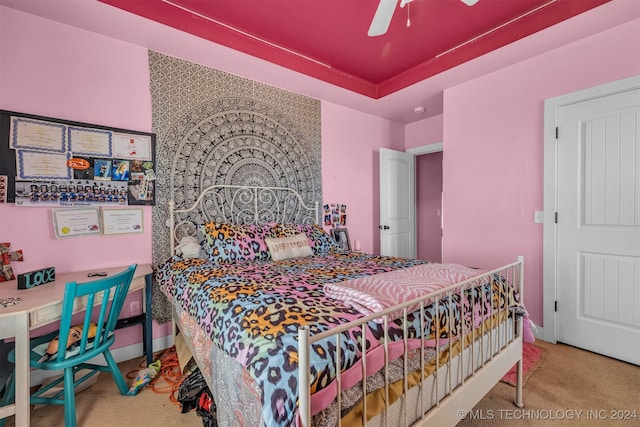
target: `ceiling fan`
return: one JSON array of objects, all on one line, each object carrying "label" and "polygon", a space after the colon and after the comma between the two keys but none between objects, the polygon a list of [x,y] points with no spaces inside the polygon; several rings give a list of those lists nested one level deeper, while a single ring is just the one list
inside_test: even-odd
[{"label": "ceiling fan", "polygon": [[[380,0],[368,32],[368,36],[378,36],[386,33],[391,21],[395,9],[398,3],[398,0]],[[474,6],[479,0],[460,0],[468,6]],[[414,0],[400,0],[400,7],[403,7]]]}]

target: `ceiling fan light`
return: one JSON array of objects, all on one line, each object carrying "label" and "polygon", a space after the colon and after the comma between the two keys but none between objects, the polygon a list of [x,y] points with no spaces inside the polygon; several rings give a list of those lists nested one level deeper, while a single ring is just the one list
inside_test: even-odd
[{"label": "ceiling fan light", "polygon": [[479,0],[460,0],[468,6],[472,6],[476,4]]}]

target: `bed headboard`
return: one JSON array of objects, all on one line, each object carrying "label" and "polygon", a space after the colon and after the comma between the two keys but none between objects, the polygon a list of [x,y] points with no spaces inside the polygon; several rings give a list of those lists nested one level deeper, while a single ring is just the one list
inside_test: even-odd
[{"label": "bed headboard", "polygon": [[312,207],[307,204],[296,190],[285,187],[273,187],[222,185],[213,185],[204,189],[192,205],[185,208],[176,209],[175,201],[170,199],[168,224],[170,229],[171,254],[174,253],[176,241],[185,236],[195,236],[199,224],[211,221],[240,224],[260,224],[268,222],[299,223],[320,223],[319,218],[320,214],[318,202],[314,201]]}]

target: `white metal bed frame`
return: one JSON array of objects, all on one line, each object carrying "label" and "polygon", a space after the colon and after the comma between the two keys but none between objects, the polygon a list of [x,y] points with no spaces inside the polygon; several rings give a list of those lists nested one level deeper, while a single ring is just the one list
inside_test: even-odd
[{"label": "white metal bed frame", "polygon": [[[461,383],[456,386],[450,386],[449,392],[442,396],[436,396],[436,409],[421,407],[422,419],[408,421],[405,413],[403,417],[405,426],[410,425],[423,426],[431,425],[442,426],[455,426],[461,419],[460,414],[467,414],[481,399],[513,366],[517,363],[516,406],[523,407],[522,398],[522,320],[517,316],[514,334],[510,336],[508,329],[510,324],[504,315],[510,308],[499,309],[496,313],[490,313],[490,320],[497,314],[498,319],[504,318],[498,324],[485,328],[485,322],[481,322],[479,336],[483,337],[488,333],[489,349],[499,346],[496,353],[491,351],[489,361],[485,361],[485,351],[481,350],[481,360],[477,363],[474,349],[477,332],[470,331],[473,335],[471,342],[470,373],[463,374]],[[311,395],[308,387],[303,387],[302,384],[310,384],[309,359],[309,350],[314,343],[331,337],[336,340],[336,348],[340,348],[341,332],[360,327],[363,337],[368,323],[384,315],[384,330],[388,330],[389,315],[402,310],[403,314],[405,354],[407,347],[407,317],[409,308],[419,306],[421,328],[424,329],[424,307],[429,304],[435,304],[437,313],[437,306],[445,298],[451,307],[452,295],[459,294],[462,300],[464,292],[497,275],[518,286],[518,294],[522,299],[523,258],[519,257],[517,261],[486,273],[449,286],[429,294],[315,335],[310,336],[308,327],[301,327],[298,332],[299,350],[299,400],[300,416],[303,426],[311,426]],[[452,385],[451,373],[465,365],[465,352],[460,352],[460,360],[455,364],[453,358],[448,358],[446,374],[443,380]],[[385,348],[385,401],[389,401],[387,374],[389,338],[385,335],[383,344]],[[366,356],[362,360],[362,389],[366,391],[367,375]],[[439,354],[436,353],[435,389],[437,394],[439,389],[438,384]],[[423,335],[420,348],[421,365],[424,365],[425,340]],[[362,425],[367,425],[366,398],[362,414]],[[407,377],[408,373],[405,357],[404,393],[408,391]],[[337,376],[334,386],[340,389],[340,370],[336,368]],[[472,324],[475,324],[475,312],[472,310]],[[496,331],[498,335],[496,346],[493,342]],[[451,351],[453,341],[449,339],[448,347]],[[340,363],[339,354],[336,355],[336,366]],[[338,407],[340,407],[340,393],[337,393]],[[435,348],[441,348],[437,337]],[[421,375],[421,390],[425,376]],[[420,397],[419,404],[423,405],[424,399]],[[385,416],[384,425],[390,425]],[[484,346],[484,339],[477,345]],[[341,425],[340,418],[337,426]]]},{"label": "white metal bed frame", "polygon": [[[407,403],[403,405],[403,425],[425,426],[430,425],[456,425],[482,398],[517,363],[515,406],[522,407],[522,318],[514,314],[515,324],[507,321],[510,307],[490,313],[490,319],[504,319],[486,328],[482,320],[480,330],[463,331],[473,333],[468,356],[463,350],[456,356],[457,362],[451,357],[444,363],[446,374],[438,374],[442,368],[436,351],[436,368],[432,376],[436,386],[436,402],[428,408],[424,407],[424,372],[420,376],[420,419],[410,420],[407,415]],[[218,214],[226,222],[235,223],[290,222],[288,208],[294,206],[305,213],[303,222],[319,223],[320,213],[317,200],[310,207],[295,190],[284,187],[270,187],[223,185],[213,185],[204,189],[190,207],[177,209],[173,200],[169,201],[169,220],[171,254],[175,252],[175,243],[178,236],[195,235],[197,225],[187,215],[196,209],[205,210],[207,196],[216,198],[219,203],[230,207],[229,214],[222,212]],[[515,287],[520,299],[519,304],[523,304],[523,258],[519,256],[517,261],[435,292],[375,314],[367,316],[316,335],[310,336],[308,327],[301,327],[298,333],[299,347],[299,424],[304,427],[311,426],[311,395],[309,387],[303,384],[311,384],[310,365],[310,348],[316,342],[329,338],[336,340],[336,347],[340,348],[341,333],[350,329],[360,328],[364,337],[368,322],[384,316],[385,331],[388,327],[389,315],[401,309],[405,326],[409,307],[420,306],[420,323],[424,326],[424,307],[428,304],[442,304],[442,300],[448,300],[451,306],[452,295],[458,294],[462,297],[465,291],[477,285],[483,278],[488,280],[496,275],[503,277]],[[385,332],[384,345],[385,402],[388,402],[388,346],[390,342]],[[408,389],[407,376],[407,330],[404,326],[404,394],[401,400],[406,398]],[[366,391],[367,377],[367,357],[362,357],[362,388]],[[341,370],[335,369],[338,374],[335,381],[329,386],[341,390]],[[362,424],[367,425],[367,399],[363,399]],[[440,397],[438,381],[448,382],[448,389]],[[425,345],[423,336],[420,348],[421,366],[425,365],[424,353]],[[388,426],[389,403],[383,412],[383,425]],[[452,381],[452,374],[457,369],[460,380],[456,385]],[[230,199],[224,199],[219,190],[230,192]],[[485,343],[488,339],[489,355],[485,355]],[[464,367],[465,361],[472,366],[467,373]],[[340,409],[341,399],[339,391],[336,400]],[[480,347],[480,361],[476,360],[478,351],[474,347]],[[187,216],[176,223],[176,217],[181,215]],[[472,325],[477,322],[472,311]],[[336,365],[340,364],[339,353],[336,358]],[[440,348],[439,341],[436,337],[436,348]],[[204,217],[211,218],[210,214],[204,212]],[[342,423],[338,415],[338,427]],[[497,344],[493,337],[497,333]],[[453,340],[449,340],[450,351]]]},{"label": "white metal bed frame", "polygon": [[[211,219],[216,214],[222,218],[224,222],[255,224],[271,221],[276,222],[287,222],[294,207],[303,212],[302,221],[319,224],[320,213],[318,204],[315,200],[312,206],[305,202],[297,191],[291,188],[283,187],[242,186],[234,185],[212,185],[202,190],[198,197],[189,207],[177,209],[173,198],[169,202],[169,218],[167,222],[170,229],[170,238],[171,254],[175,254],[175,241],[178,235],[190,234],[195,235],[197,224],[188,218],[176,223],[176,215],[187,214],[199,209],[207,219]],[[211,214],[205,205],[206,197],[212,197],[220,206],[225,205],[229,207],[228,211],[217,209],[217,213]],[[223,197],[218,190],[227,190],[232,193],[230,200]],[[180,232],[179,227],[185,227],[185,231]]]}]

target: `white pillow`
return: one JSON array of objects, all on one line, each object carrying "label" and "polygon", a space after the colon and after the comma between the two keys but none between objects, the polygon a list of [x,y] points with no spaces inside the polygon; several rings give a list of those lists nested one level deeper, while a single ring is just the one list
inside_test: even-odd
[{"label": "white pillow", "polygon": [[198,258],[200,251],[200,246],[196,237],[186,236],[181,239],[179,244],[175,248],[176,254],[181,255],[185,258]]},{"label": "white pillow", "polygon": [[274,261],[278,261],[293,258],[312,256],[313,252],[309,244],[308,237],[304,234],[295,234],[297,235],[287,237],[277,238],[266,237],[265,242]]}]

